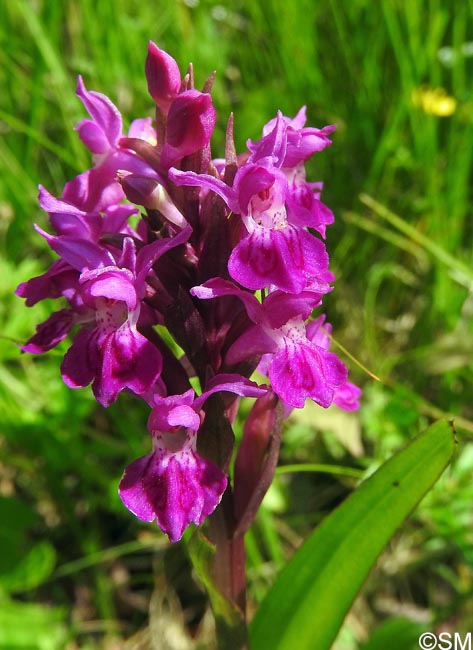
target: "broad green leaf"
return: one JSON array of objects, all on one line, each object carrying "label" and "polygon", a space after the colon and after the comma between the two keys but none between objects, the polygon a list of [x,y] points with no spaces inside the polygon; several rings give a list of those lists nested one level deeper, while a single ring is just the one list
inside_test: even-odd
[{"label": "broad green leaf", "polygon": [[348,610],[376,559],[397,528],[439,477],[449,462],[454,448],[454,435],[451,424],[440,420],[412,441],[369,478],[336,510],[324,520],[286,566],[258,610],[250,630],[251,647],[260,650],[285,650],[289,648],[323,650],[329,650]]}]

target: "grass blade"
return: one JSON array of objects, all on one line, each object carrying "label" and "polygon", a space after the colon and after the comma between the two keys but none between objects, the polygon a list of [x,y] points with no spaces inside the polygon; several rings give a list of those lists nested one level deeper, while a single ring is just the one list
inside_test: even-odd
[{"label": "grass blade", "polygon": [[468,266],[456,257],[452,255],[441,246],[427,236],[422,233],[386,207],[367,194],[360,194],[360,201],[378,215],[422,247],[427,251],[438,261],[448,267],[453,277],[461,284],[470,290],[473,282],[473,272]]}]

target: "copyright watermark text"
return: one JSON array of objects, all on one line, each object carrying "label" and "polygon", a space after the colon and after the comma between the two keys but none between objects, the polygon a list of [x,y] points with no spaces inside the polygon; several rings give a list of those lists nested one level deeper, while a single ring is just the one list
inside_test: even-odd
[{"label": "copyright watermark text", "polygon": [[473,634],[469,632],[465,634],[444,632],[437,634],[430,632],[425,632],[420,637],[418,642],[420,650],[473,650]]}]

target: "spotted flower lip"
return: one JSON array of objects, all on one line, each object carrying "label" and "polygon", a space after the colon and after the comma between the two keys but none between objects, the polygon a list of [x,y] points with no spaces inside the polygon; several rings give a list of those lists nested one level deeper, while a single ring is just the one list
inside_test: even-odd
[{"label": "spotted flower lip", "polygon": [[[145,393],[158,378],[162,369],[162,359],[158,350],[126,320],[121,325],[117,325],[121,319],[112,311],[104,318],[102,310],[97,310],[98,325],[90,331],[83,329],[77,334],[61,365],[61,372],[65,383],[71,388],[83,388],[92,382],[92,388],[97,401],[103,406],[109,406],[123,389],[127,388],[138,394]],[[113,309],[113,305],[108,304],[109,309]]]},{"label": "spotted flower lip", "polygon": [[249,354],[272,354],[268,372],[274,392],[286,403],[297,408],[303,407],[306,399],[309,398],[326,409],[333,402],[336,391],[347,381],[347,369],[334,353],[328,351],[325,346],[318,345],[307,337],[305,321],[314,306],[314,294],[307,292],[296,295],[290,295],[277,291],[270,294],[261,305],[252,294],[237,287],[230,282],[216,278],[192,289],[190,293],[202,299],[221,297],[227,295],[235,295],[242,300],[254,325],[241,335],[228,350],[226,360],[230,364],[238,363]]},{"label": "spotted flower lip", "polygon": [[172,543],[180,540],[186,528],[192,523],[199,525],[213,512],[219,503],[227,485],[227,479],[224,473],[210,461],[197,454],[195,447],[196,436],[193,432],[186,434],[179,450],[173,453],[167,450],[160,437],[156,436],[155,450],[149,454],[134,461],[126,468],[119,485],[119,495],[124,505],[139,519],[149,523],[155,520],[163,532],[167,534]]},{"label": "spotted flower lip", "polygon": [[256,224],[248,235],[242,239],[232,252],[227,266],[233,279],[249,289],[262,289],[271,285],[278,289],[291,293],[299,293],[315,283],[322,288],[324,293],[330,291],[330,285],[325,281],[329,261],[324,244],[309,233],[290,225],[269,229]]},{"label": "spotted flower lip", "polygon": [[205,415],[201,409],[207,398],[215,392],[233,392],[239,395],[261,397],[267,390],[239,375],[227,374],[214,377],[200,397],[196,397],[192,388],[183,394],[164,397],[157,394],[154,398],[154,406],[148,421],[153,447],[152,452],[132,462],[126,469],[120,483],[119,494],[125,506],[142,521],[150,522],[156,520],[157,524],[168,536],[171,542],[179,541],[187,527],[192,523],[199,525],[212,513],[219,503],[227,485],[227,477],[214,463],[198,454],[196,447],[198,430]]},{"label": "spotted flower lip", "polygon": [[280,170],[253,163],[246,163],[237,171],[232,188],[216,177],[171,169],[169,176],[178,185],[191,185],[211,189],[225,200],[230,210],[240,215],[246,231],[231,253],[228,263],[228,269],[232,278],[247,288],[255,290],[272,285],[281,290],[297,294],[322,277],[328,270],[329,259],[324,244],[304,229],[290,222],[291,217],[286,208],[287,192],[287,179]]},{"label": "spotted flower lip", "polygon": [[50,349],[62,341],[76,323],[80,328],[62,362],[61,369],[63,379],[70,388],[82,388],[91,383],[95,397],[104,407],[116,400],[118,393],[127,388],[138,394],[146,393],[159,377],[162,369],[161,353],[137,328],[142,302],[146,289],[146,277],[152,264],[168,250],[187,241],[191,231],[189,226],[175,237],[157,241],[144,247],[137,253],[132,238],[125,239],[120,259],[116,262],[111,254],[92,242],[67,236],[52,236],[45,234],[52,248],[61,255],[66,264],[78,273],[77,291],[81,298],[67,310],[61,310],[38,326],[36,333],[22,349],[31,353],[40,353]]}]

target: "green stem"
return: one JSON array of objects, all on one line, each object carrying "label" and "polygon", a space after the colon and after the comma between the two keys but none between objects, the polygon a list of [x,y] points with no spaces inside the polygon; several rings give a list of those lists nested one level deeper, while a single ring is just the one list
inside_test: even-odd
[{"label": "green stem", "polygon": [[231,492],[227,490],[220,505],[215,512],[210,521],[210,528],[212,540],[215,545],[215,550],[213,558],[212,575],[215,585],[226,606],[221,607],[221,600],[217,608],[213,602],[217,628],[218,646],[221,650],[242,650],[247,648],[246,607],[246,578],[244,534],[234,536],[235,524],[233,513],[233,500]]}]

